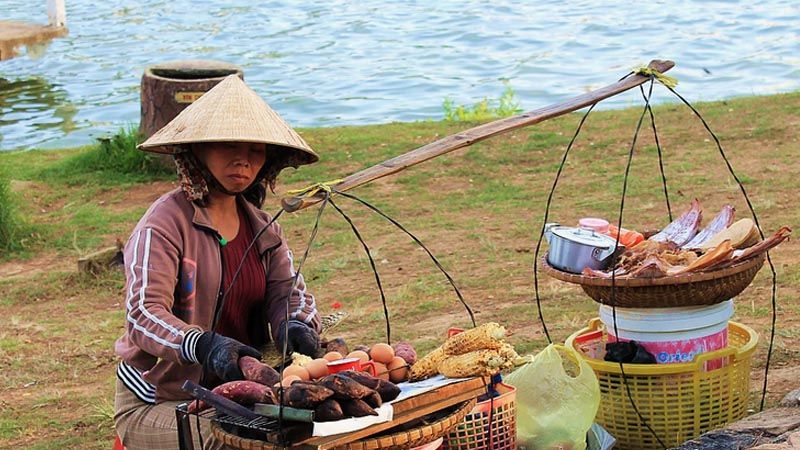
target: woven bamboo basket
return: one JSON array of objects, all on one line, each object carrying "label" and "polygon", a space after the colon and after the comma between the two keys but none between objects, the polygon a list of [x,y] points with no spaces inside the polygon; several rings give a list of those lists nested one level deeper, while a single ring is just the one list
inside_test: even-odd
[{"label": "woven bamboo basket", "polygon": [[[412,428],[405,429],[409,424],[403,425],[401,430],[390,429],[378,436],[352,442],[348,444],[332,448],[331,450],[375,450],[382,449],[405,450],[431,442],[445,435],[463,420],[476,404],[476,398],[446,409],[443,414],[433,414],[431,419],[420,419],[423,423]],[[258,440],[243,438],[230,433],[222,429],[217,423],[212,421],[211,429],[215,437],[229,447],[241,450],[281,450],[285,447]]]},{"label": "woven bamboo basket", "polygon": [[764,264],[765,256],[761,255],[723,269],[657,278],[617,278],[614,282],[614,294],[612,298],[612,279],[591,277],[565,272],[552,267],[548,262],[546,253],[541,262],[543,272],[559,280],[580,285],[588,296],[600,303],[619,307],[642,308],[657,308],[713,305],[733,298],[747,287]]}]

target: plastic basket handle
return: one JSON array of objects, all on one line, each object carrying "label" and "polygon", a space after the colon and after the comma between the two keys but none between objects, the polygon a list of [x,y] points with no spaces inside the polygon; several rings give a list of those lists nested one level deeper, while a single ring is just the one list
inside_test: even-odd
[{"label": "plastic basket handle", "polygon": [[588,327],[590,331],[600,330],[601,329],[603,325],[601,319],[597,317],[590,319],[588,323]]},{"label": "plastic basket handle", "polygon": [[447,330],[447,338],[451,337],[455,335],[463,332],[465,330],[462,328],[452,327]]},{"label": "plastic basket handle", "polygon": [[728,357],[732,357],[732,361],[736,360],[737,353],[737,349],[732,347],[727,347],[727,348],[705,353],[700,354],[695,357],[694,362],[697,367],[702,367],[705,363],[710,361]]}]

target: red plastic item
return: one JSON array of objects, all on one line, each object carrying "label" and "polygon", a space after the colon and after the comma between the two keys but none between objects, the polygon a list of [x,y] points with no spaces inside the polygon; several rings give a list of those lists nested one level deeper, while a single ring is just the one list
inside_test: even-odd
[{"label": "red plastic item", "polygon": [[123,445],[119,436],[116,436],[113,447],[113,450],[125,450],[125,448]]},{"label": "red plastic item", "polygon": [[359,371],[367,371],[371,376],[376,377],[376,372],[375,367],[372,361],[363,362],[358,358],[347,358],[329,362],[327,364],[330,375],[338,372],[350,370]]},{"label": "red plastic item", "polygon": [[448,329],[447,334],[447,338],[451,337],[464,331],[464,329],[462,328],[452,327]]},{"label": "red plastic item", "polygon": [[[630,248],[643,241],[644,241],[644,236],[640,233],[633,230],[622,228],[622,232],[620,233],[619,242],[627,248]],[[613,225],[609,225],[609,229],[607,234],[613,238],[617,238],[618,231],[617,227]]]}]

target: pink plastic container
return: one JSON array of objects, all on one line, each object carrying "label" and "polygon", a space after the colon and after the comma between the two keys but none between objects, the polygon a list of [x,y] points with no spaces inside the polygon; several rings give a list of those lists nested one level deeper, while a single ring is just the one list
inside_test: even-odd
[{"label": "pink plastic container", "polygon": [[579,227],[582,228],[595,230],[597,233],[607,234],[609,230],[609,222],[603,219],[599,218],[583,218],[579,220]]},{"label": "pink plastic container", "polygon": [[[640,344],[649,352],[654,355],[658,364],[684,363],[692,361],[696,355],[728,347],[727,325],[733,314],[733,301],[729,300],[718,304],[709,306],[674,308],[652,308],[646,309],[616,308],[616,319],[619,336],[615,336],[612,307],[603,305],[600,309],[600,317],[606,327],[609,342],[633,340]],[[706,371],[722,367],[723,359],[707,362]]]}]

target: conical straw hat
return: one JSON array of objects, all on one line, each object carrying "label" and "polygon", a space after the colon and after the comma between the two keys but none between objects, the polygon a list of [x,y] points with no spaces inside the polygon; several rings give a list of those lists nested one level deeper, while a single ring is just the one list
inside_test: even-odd
[{"label": "conical straw hat", "polygon": [[270,144],[286,150],[285,166],[297,166],[318,161],[318,156],[298,134],[250,88],[237,75],[230,75],[203,95],[180,113],[170,122],[137,147],[142,150],[159,153],[174,154],[180,144],[211,142],[249,142]]}]

